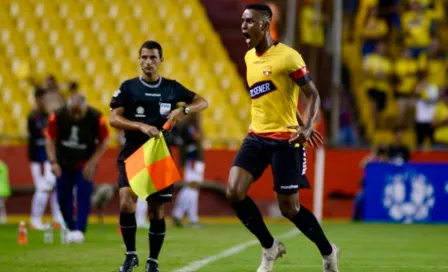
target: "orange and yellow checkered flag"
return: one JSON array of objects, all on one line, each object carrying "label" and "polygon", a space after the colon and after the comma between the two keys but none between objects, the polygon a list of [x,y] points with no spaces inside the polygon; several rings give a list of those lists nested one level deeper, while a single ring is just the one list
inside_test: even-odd
[{"label": "orange and yellow checkered flag", "polygon": [[167,145],[162,133],[161,132],[158,138],[151,138],[129,157],[125,161],[126,172],[130,185],[132,189],[138,197],[145,199],[152,194],[165,188],[173,184],[181,179],[180,175],[172,157],[171,156]]}]

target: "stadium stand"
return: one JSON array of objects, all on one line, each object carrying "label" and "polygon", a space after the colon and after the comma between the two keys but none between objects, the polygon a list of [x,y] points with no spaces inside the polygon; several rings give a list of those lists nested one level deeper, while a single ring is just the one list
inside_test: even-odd
[{"label": "stadium stand", "polygon": [[[413,48],[408,42],[407,35],[411,32],[402,27],[410,21],[409,17],[414,16],[411,4],[415,2],[421,5],[424,9],[424,19],[435,23],[436,28],[431,28],[431,35],[440,39],[440,48],[447,48],[448,42],[446,34],[448,29],[447,20],[445,19],[444,2],[439,0],[420,0],[396,1],[361,0],[358,5],[358,9],[353,27],[354,31],[353,40],[345,39],[343,46],[343,52],[344,62],[350,70],[351,76],[351,83],[360,115],[359,120],[365,131],[365,135],[373,145],[384,144],[391,144],[394,140],[394,130],[396,126],[399,111],[396,98],[394,97],[393,90],[386,92],[386,98],[387,104],[385,109],[380,116],[380,125],[376,127],[369,104],[368,92],[365,85],[366,78],[362,72],[363,62],[363,52],[365,48],[363,44],[368,37],[371,41],[372,37],[386,42],[387,50],[387,55],[394,64],[400,57],[404,48]],[[403,139],[407,146],[414,148],[416,145],[416,136],[413,128],[406,128],[403,132]],[[368,17],[372,8],[380,8],[378,21],[369,21]],[[392,5],[399,5],[393,8],[395,15],[393,12],[381,10],[381,4],[384,3]],[[445,57],[444,63],[440,64],[442,67],[438,70],[446,75],[446,69],[448,62]],[[368,23],[377,24],[370,33],[366,33]],[[426,52],[417,58],[420,63],[424,62],[427,54]],[[431,67],[424,67],[420,70],[431,73]],[[442,86],[437,86],[442,90],[446,88],[446,76]],[[389,26],[384,26],[381,20],[385,18]],[[419,33],[420,37],[425,35],[425,33]]]},{"label": "stadium stand", "polygon": [[[144,40],[153,39],[159,41],[163,46],[166,61],[162,67],[162,76],[175,79],[208,99],[213,109],[205,112],[203,118],[207,146],[220,147],[228,147],[229,140],[235,144],[239,143],[247,131],[249,123],[249,100],[244,83],[230,59],[218,36],[213,29],[199,0],[150,0],[146,1],[126,0],[87,0],[76,1],[54,0],[6,0],[0,2],[0,58],[4,61],[0,62],[0,98],[3,106],[0,110],[0,134],[10,137],[9,142],[13,143],[26,136],[26,116],[32,107],[33,97],[33,86],[29,79],[42,82],[47,75],[54,75],[59,83],[77,81],[82,92],[86,94],[89,102],[108,116],[108,105],[112,94],[124,79],[136,76],[139,72],[137,60],[139,47]],[[61,86],[62,91],[66,93],[68,87]]]}]

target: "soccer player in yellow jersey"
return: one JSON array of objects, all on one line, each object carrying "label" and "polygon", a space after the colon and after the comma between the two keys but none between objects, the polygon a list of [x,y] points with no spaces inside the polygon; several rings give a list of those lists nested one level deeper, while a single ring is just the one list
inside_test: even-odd
[{"label": "soccer player in yellow jersey", "polygon": [[[245,56],[248,83],[252,100],[251,111],[252,121],[250,130],[239,151],[230,170],[227,196],[239,219],[258,239],[263,249],[262,260],[257,272],[272,271],[276,259],[286,253],[284,245],[272,236],[266,226],[259,210],[247,193],[251,184],[257,180],[268,166],[272,166],[274,187],[282,214],[296,225],[303,234],[316,244],[323,258],[324,272],[338,272],[339,248],[328,241],[315,216],[306,208],[299,204],[298,188],[310,188],[306,175],[306,159],[303,145],[307,142],[312,146],[321,144],[322,138],[317,132],[313,131],[313,125],[318,113],[320,102],[318,91],[312,81],[301,55],[295,50],[281,43],[277,43],[272,40],[269,30],[272,13],[268,6],[260,4],[248,4],[242,16],[241,26],[243,34],[250,49]],[[300,88],[308,98],[307,121],[303,121],[297,109]]]}]

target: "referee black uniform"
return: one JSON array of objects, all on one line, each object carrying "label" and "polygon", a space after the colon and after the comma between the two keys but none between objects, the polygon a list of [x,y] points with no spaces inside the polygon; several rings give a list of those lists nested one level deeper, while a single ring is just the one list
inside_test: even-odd
[{"label": "referee black uniform", "polygon": [[[128,120],[147,124],[155,127],[161,131],[163,126],[167,120],[167,117],[171,110],[175,109],[178,102],[182,102],[191,103],[195,93],[187,89],[176,81],[160,77],[158,81],[154,82],[145,82],[140,76],[123,82],[119,89],[115,91],[113,98],[110,105],[111,109],[122,107],[124,108],[124,117]],[[119,173],[118,184],[119,188],[130,186],[126,175],[124,161],[140,147],[151,138],[140,131],[125,131],[125,142],[118,157],[118,165]],[[157,201],[166,202],[172,200],[173,185],[150,196],[147,200],[149,201],[153,200]],[[164,132],[165,135],[170,132]]]}]

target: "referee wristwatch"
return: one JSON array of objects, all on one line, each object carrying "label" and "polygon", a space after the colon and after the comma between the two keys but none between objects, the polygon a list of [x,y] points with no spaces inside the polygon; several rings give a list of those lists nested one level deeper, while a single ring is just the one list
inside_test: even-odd
[{"label": "referee wristwatch", "polygon": [[184,106],[183,108],[184,110],[183,111],[185,115],[188,115],[190,111],[190,108]]}]

